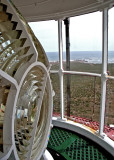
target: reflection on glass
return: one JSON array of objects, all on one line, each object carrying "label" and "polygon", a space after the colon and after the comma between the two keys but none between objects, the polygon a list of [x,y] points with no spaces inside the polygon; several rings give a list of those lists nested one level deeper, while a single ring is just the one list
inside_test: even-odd
[{"label": "reflection on glass", "polygon": [[48,109],[50,108],[46,107],[49,105],[49,101],[47,100],[49,100],[48,89],[48,85],[46,85],[46,87],[44,95],[42,104],[40,114],[39,120],[37,126],[36,134],[35,135],[34,142],[32,150],[31,159],[35,159],[36,155],[39,154],[38,148],[42,148],[42,143],[44,140],[44,136],[46,133],[46,125],[48,113],[49,112]]},{"label": "reflection on glass", "polygon": [[3,86],[0,85],[0,151],[3,152],[3,125],[5,113],[7,100],[10,89],[10,85],[9,87],[8,85],[3,87]]},{"label": "reflection on glass", "polygon": [[[47,81],[47,72],[44,72],[44,70],[48,71],[44,66],[42,70],[42,66],[40,62],[39,66],[33,68],[28,74],[23,83],[21,87],[16,106],[11,107],[16,107],[15,118],[14,129],[15,143],[19,159],[30,159],[30,156],[26,157],[28,153],[28,148],[30,147],[32,153],[31,143],[31,136],[34,140],[35,133],[33,134],[35,128],[37,128],[37,132],[36,136],[39,144],[42,140],[41,148],[44,147],[44,140],[47,136],[47,132],[45,132],[46,127],[48,126],[47,130],[49,130],[49,126],[50,116],[48,118],[48,109],[51,110],[51,106],[48,101],[49,97],[48,93],[51,89],[49,81],[47,85],[45,90],[45,86]],[[14,12],[7,10],[7,6],[1,3],[0,6],[0,69],[5,72],[11,76],[9,81],[12,81],[11,77],[16,78],[15,74],[19,71],[20,67],[23,67],[24,71],[28,68],[22,66],[28,63],[28,67],[32,62],[32,64],[38,61],[43,63],[49,69],[49,63],[46,55],[44,50],[40,43],[35,36],[32,31],[28,24],[16,8],[10,0],[9,2],[12,6],[16,12],[17,17],[14,22],[12,19]],[[3,123],[6,104],[9,91],[9,86],[0,86],[0,105],[1,109],[0,114],[0,151],[3,151]],[[39,148],[34,147],[36,154]],[[40,118],[40,122],[36,123],[38,119],[38,115]],[[21,78],[22,74],[18,72]],[[39,114],[41,109],[41,115]],[[37,125],[36,127],[33,125]],[[33,153],[33,157],[35,156]],[[44,121],[45,118],[45,123]]]},{"label": "reflection on glass", "polygon": [[[39,68],[38,67],[34,67],[28,74],[24,81],[20,91],[18,99],[16,112],[15,119],[15,142],[18,154],[20,158],[24,158],[24,157],[27,152],[27,151],[26,147],[29,145],[28,141],[31,138],[34,124],[36,118],[36,114],[39,109],[38,102],[39,99],[41,95],[42,89],[42,84],[44,80],[44,75],[43,71]],[[23,147],[25,147],[25,148],[23,151]],[[22,154],[24,155],[21,155]]]}]

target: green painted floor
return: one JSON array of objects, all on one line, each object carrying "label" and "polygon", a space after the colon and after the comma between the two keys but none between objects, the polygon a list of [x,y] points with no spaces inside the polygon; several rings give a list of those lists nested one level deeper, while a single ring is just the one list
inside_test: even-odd
[{"label": "green painted floor", "polygon": [[[54,158],[54,154],[55,156],[54,160],[56,159],[63,160],[63,159],[70,160],[112,160],[112,159],[111,155],[110,155],[100,147],[95,144],[91,141],[87,139],[86,138],[79,135],[70,131],[55,127],[54,127],[51,132],[51,133],[48,145],[48,149]],[[62,157],[64,158],[61,158]]]}]

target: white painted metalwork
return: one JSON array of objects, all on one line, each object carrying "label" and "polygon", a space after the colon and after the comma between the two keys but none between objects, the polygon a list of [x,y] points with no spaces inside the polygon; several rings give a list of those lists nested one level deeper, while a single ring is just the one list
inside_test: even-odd
[{"label": "white painted metalwork", "polygon": [[50,71],[49,63],[46,56],[44,51],[41,45],[34,35],[27,23],[17,9],[13,5],[9,0],[1,0],[0,3],[0,108],[2,105],[3,111],[0,110],[0,160],[11,159],[17,159],[15,160],[24,159],[26,160],[31,159],[37,160],[40,159],[46,149],[49,137],[51,126],[53,95],[49,71]]},{"label": "white painted metalwork", "polygon": [[113,79],[114,81],[114,77],[112,76],[107,76],[107,79]]},{"label": "white painted metalwork", "polygon": [[[106,83],[107,79],[114,79],[114,77],[107,75],[107,65],[108,43],[108,8],[114,4],[113,0],[104,1],[100,0],[94,2],[90,1],[89,5],[81,6],[83,0],[79,2],[74,0],[74,3],[80,4],[79,8],[75,8],[70,12],[69,10],[61,12],[60,16],[60,11],[57,13],[46,14],[45,16],[36,17],[36,19],[50,19],[54,18],[58,19],[58,31],[59,53],[59,60],[60,64],[59,71],[50,71],[52,73],[59,73],[60,83],[61,120],[52,121],[54,125],[59,125],[59,127],[66,128],[88,137],[94,141],[96,141],[112,154],[114,147],[112,142],[107,136],[103,136],[104,120],[105,111],[106,93]],[[6,7],[1,8],[1,19],[4,18],[7,22],[8,12],[12,15],[12,21],[15,21],[17,23],[16,30],[22,29],[22,34],[20,35],[20,39],[26,39],[23,47],[20,46],[15,48],[11,54],[13,54],[13,58],[17,56],[19,58],[12,62],[12,59],[8,59],[9,64],[2,61],[0,72],[0,81],[1,87],[5,91],[9,93],[6,102],[6,108],[3,119],[3,151],[5,152],[0,152],[0,160],[9,159],[11,152],[15,153],[13,159],[27,159],[25,160],[32,159],[36,160],[40,158],[43,154],[48,142],[48,137],[50,130],[51,126],[52,106],[52,91],[50,79],[49,75],[49,62],[42,62],[45,58],[45,53],[42,52],[43,56],[43,60],[39,59],[39,55],[42,47],[39,52],[38,48],[34,44],[34,39],[31,35],[31,31],[28,27],[26,31],[26,23],[23,19],[21,15],[15,10],[8,0],[0,0],[3,3],[8,6],[6,15],[2,10]],[[103,8],[103,44],[102,71],[102,75],[100,74],[86,72],[68,71],[63,71],[63,53],[62,30],[62,19],[59,17],[63,18],[67,16],[72,16],[95,11],[100,9]],[[63,86],[64,88],[63,79],[64,74],[80,75],[84,76],[101,77],[102,88],[101,93],[101,102],[100,121],[100,125],[99,134],[95,133],[96,134],[91,133],[88,128],[78,124],[77,125],[72,122],[69,123],[64,121],[64,93]],[[24,147],[22,145],[21,147],[19,139],[23,137],[21,132],[26,123],[30,133],[26,133],[28,140],[23,139]],[[28,117],[24,117],[26,119],[17,118],[17,112],[23,111],[23,106],[24,104],[28,105],[24,109],[28,109]],[[35,113],[34,120],[31,121],[31,108],[30,103],[36,100],[37,98],[37,109]],[[16,53],[25,47],[30,47],[28,53],[22,54],[20,55]],[[20,62],[17,68],[12,67],[12,64],[15,64],[15,62]],[[0,29],[1,34],[5,32],[4,27],[1,27]],[[39,84],[39,77],[40,71],[43,73]],[[35,20],[35,17],[28,17],[32,20]],[[20,145],[20,152],[18,149],[17,144]],[[12,41],[6,42],[5,46],[10,44],[7,44]],[[21,125],[17,126],[17,120]],[[3,58],[9,58],[6,53],[6,57]],[[29,80],[30,84],[28,83],[26,87],[26,84]],[[3,41],[7,40],[6,36]],[[18,135],[18,131],[21,135],[21,136]],[[27,118],[29,123],[27,125]],[[39,72],[36,74],[37,69]],[[24,1],[18,1],[19,3]],[[57,6],[55,4],[51,6]],[[30,0],[26,2],[31,2]],[[35,8],[37,5],[35,3]],[[50,8],[46,7],[48,8],[50,12]],[[37,45],[41,47],[40,44]],[[8,85],[8,90],[6,85]],[[15,38],[12,40],[15,41]],[[16,138],[13,136],[16,135]],[[31,10],[24,10],[27,11]]]},{"label": "white painted metalwork", "polygon": [[107,73],[107,69],[108,53],[108,8],[104,8],[102,13],[103,15],[103,19],[102,17],[103,23],[102,22],[103,26],[103,30],[102,33],[103,33],[102,37],[103,35],[102,40],[102,69],[101,84],[101,98],[100,113],[100,119],[99,134],[101,135],[103,134],[104,124],[105,109],[106,103],[106,89]]},{"label": "white painted metalwork", "polygon": [[57,70],[50,70],[50,73],[54,74],[52,73],[56,74],[60,72]]},{"label": "white painted metalwork", "polygon": [[59,67],[59,71],[60,85],[60,103],[61,115],[61,119],[64,119],[64,100],[63,85],[63,48],[62,33],[62,20],[60,20],[62,19],[58,20],[58,35],[59,49],[59,64],[60,62]]},{"label": "white painted metalwork", "polygon": [[77,16],[101,10],[103,8],[110,5],[111,7],[114,3],[114,0],[72,0],[72,4],[69,0],[62,1],[64,0],[59,0],[59,2],[58,4],[58,0],[33,0],[35,1],[27,0],[12,0],[16,6],[21,12],[24,17],[25,17],[28,22],[33,21],[53,20],[64,19],[70,17]]},{"label": "white painted metalwork", "polygon": [[54,160],[52,156],[51,155],[48,150],[45,150],[45,152],[40,160]]},{"label": "white painted metalwork", "polygon": [[79,75],[86,76],[99,77],[101,77],[101,74],[91,73],[87,72],[83,72],[73,71],[63,71],[64,74]]},{"label": "white painted metalwork", "polygon": [[[59,48],[60,63],[60,69],[59,71],[53,70],[50,72],[54,74],[58,73],[60,78],[60,87],[61,103],[61,118],[65,117],[64,116],[64,100],[62,96],[63,96],[63,74],[66,75],[64,74],[78,75],[85,76],[100,77],[101,79],[101,96],[100,113],[100,121],[99,119],[100,123],[99,134],[100,136],[104,135],[103,131],[104,127],[105,109],[106,101],[106,81],[109,79],[114,79],[114,77],[113,76],[109,76],[107,73],[107,69],[108,55],[108,12],[109,6],[105,8],[104,7],[102,14],[103,14],[102,18],[103,22],[103,32],[102,30],[103,34],[102,39],[103,42],[102,47],[102,74],[92,73],[86,72],[70,71],[65,71],[63,68],[62,59],[62,55],[60,53],[62,53],[62,48],[61,41],[59,41],[59,47],[61,46],[61,48]],[[59,25],[58,27],[60,27]]]},{"label": "white painted metalwork", "polygon": [[71,131],[75,132],[88,138],[89,139],[90,139],[101,146],[105,149],[113,156],[114,156],[114,143],[110,138],[109,139],[105,133],[104,136],[105,137],[98,136],[100,135],[96,132],[95,132],[89,128],[85,126],[82,124],[76,123],[72,121],[68,120],[69,121],[62,121],[59,119],[55,117],[53,117],[53,121],[52,121],[54,126],[60,127]]}]

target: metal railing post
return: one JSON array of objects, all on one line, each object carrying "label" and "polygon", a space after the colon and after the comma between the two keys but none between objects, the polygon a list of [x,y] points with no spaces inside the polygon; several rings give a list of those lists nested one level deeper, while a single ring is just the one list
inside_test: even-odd
[{"label": "metal railing post", "polygon": [[103,29],[102,44],[102,69],[101,84],[101,98],[100,113],[100,119],[99,134],[102,135],[103,135],[104,125],[105,113],[106,97],[106,89],[107,73],[107,68],[108,52],[108,8],[104,8],[103,11]]},{"label": "metal railing post", "polygon": [[62,20],[60,20],[62,19],[58,20],[58,35],[59,49],[59,64],[60,62],[59,67],[59,72],[60,86],[60,104],[61,114],[61,118],[63,121],[64,117],[64,101],[63,86],[63,48],[62,33]]}]

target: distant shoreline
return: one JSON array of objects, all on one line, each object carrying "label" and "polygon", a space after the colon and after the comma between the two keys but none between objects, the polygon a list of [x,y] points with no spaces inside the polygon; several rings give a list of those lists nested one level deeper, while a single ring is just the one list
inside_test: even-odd
[{"label": "distant shoreline", "polygon": [[[70,60],[70,62],[75,62],[84,63],[88,63],[88,61],[84,60]],[[51,63],[59,63],[59,61],[48,61]],[[63,63],[67,62],[65,61],[64,59]]]},{"label": "distant shoreline", "polygon": [[[100,51],[71,51],[70,54],[70,62],[75,62],[84,63],[97,64],[101,64],[102,62],[102,52]],[[46,52],[48,59],[50,63],[55,63],[59,62],[59,56],[58,52]],[[114,51],[109,51],[108,58],[108,63],[114,63]],[[65,62],[66,58],[66,54],[67,53],[63,52],[63,62]]]},{"label": "distant shoreline", "polygon": [[[89,62],[85,60],[71,60],[70,63],[74,63],[72,62],[77,63],[81,63],[94,64],[103,64],[101,63],[95,63]],[[58,61],[49,61],[50,64],[58,64],[60,62]],[[114,62],[108,62],[108,64],[114,64]],[[63,61],[63,63],[66,63],[66,61]]]}]

